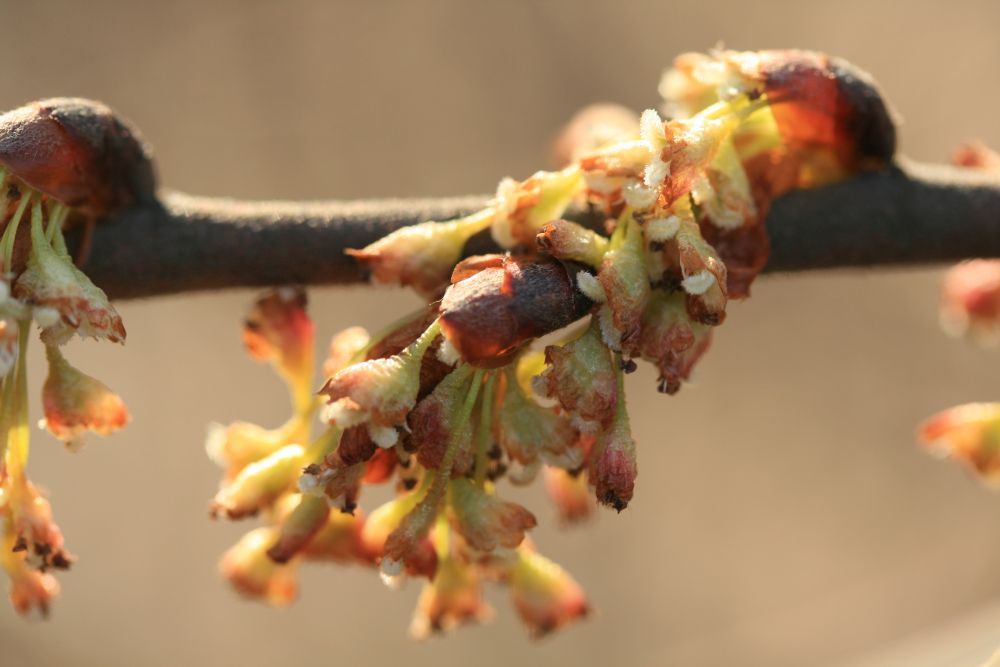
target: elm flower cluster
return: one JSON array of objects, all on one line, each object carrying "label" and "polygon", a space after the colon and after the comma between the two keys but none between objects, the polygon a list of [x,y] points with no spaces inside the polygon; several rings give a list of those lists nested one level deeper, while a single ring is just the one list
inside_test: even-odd
[{"label": "elm flower cluster", "polygon": [[[213,504],[213,513],[234,518],[261,512],[267,524],[249,533],[223,558],[223,572],[243,593],[282,604],[295,595],[294,567],[303,559],[328,559],[374,566],[392,587],[414,577],[424,582],[410,632],[419,637],[489,617],[481,588],[489,580],[507,586],[515,609],[532,635],[540,636],[584,617],[590,607],[580,586],[562,568],[540,555],[528,535],[538,521],[533,513],[510,497],[514,488],[541,477],[563,523],[579,522],[599,504],[622,512],[635,496],[638,463],[625,400],[625,377],[641,359],[655,365],[660,393],[677,393],[711,343],[713,329],[724,322],[729,299],[745,298],[769,251],[763,221],[773,197],[794,188],[815,186],[886,162],[895,144],[888,138],[876,145],[857,132],[888,113],[877,94],[851,99],[848,86],[870,81],[840,61],[806,52],[725,53],[681,56],[662,84],[672,118],[651,109],[636,115],[614,108],[579,118],[559,144],[563,167],[521,180],[503,179],[488,207],[456,221],[427,222],[400,230],[352,253],[377,282],[413,286],[430,303],[371,339],[353,329],[334,337],[316,404],[296,408],[291,421],[273,432],[249,425],[215,429],[210,448],[226,469],[226,482]],[[487,229],[504,253],[464,257],[466,240]],[[392,483],[393,499],[363,512],[365,486]],[[566,219],[583,208],[605,223],[598,230]],[[313,439],[305,424],[314,409],[326,430]],[[298,296],[280,302],[298,313],[304,300]],[[254,313],[274,300],[279,293],[258,300]],[[282,327],[256,323],[261,332]]]},{"label": "elm flower cluster", "polygon": [[[0,115],[0,329],[0,564],[10,577],[10,602],[23,615],[36,609],[45,615],[60,587],[52,571],[69,568],[72,560],[45,493],[27,477],[30,433],[26,358],[32,325],[38,328],[48,363],[48,375],[41,390],[44,418],[39,424],[73,451],[81,448],[86,432],[107,435],[124,426],[130,418],[122,399],[101,382],[70,365],[61,349],[73,336],[124,343],[126,333],[121,318],[105,296],[76,265],[62,234],[69,224],[93,224],[101,215],[137,199],[133,186],[114,178],[121,166],[117,160],[141,157],[144,149],[107,108],[78,100],[49,100]],[[126,147],[125,153],[110,154],[109,136]]]}]

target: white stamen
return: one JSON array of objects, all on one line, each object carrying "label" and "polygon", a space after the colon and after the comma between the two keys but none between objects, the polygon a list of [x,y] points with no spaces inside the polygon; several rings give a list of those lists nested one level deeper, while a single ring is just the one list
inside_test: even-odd
[{"label": "white stamen", "polygon": [[682,280],[681,285],[686,293],[693,295],[701,295],[708,291],[716,282],[716,278],[711,272],[704,270],[689,276]]},{"label": "white stamen", "polygon": [[326,422],[333,424],[345,429],[357,425],[366,421],[367,415],[362,411],[351,408],[349,401],[339,400],[323,407],[321,411],[321,419]]},{"label": "white stamen", "polygon": [[663,120],[655,110],[651,109],[646,109],[642,114],[640,120],[640,137],[645,141],[649,143],[656,149],[662,148],[666,144],[666,139]]},{"label": "white stamen", "polygon": [[665,218],[658,218],[648,221],[645,226],[645,231],[647,239],[650,243],[657,242],[665,242],[673,239],[678,231],[681,223],[681,218],[675,215],[671,215]]},{"label": "white stamen", "polygon": [[442,362],[453,367],[462,359],[457,349],[448,339],[448,338],[444,336],[441,344],[437,351],[437,358]]},{"label": "white stamen", "polygon": [[656,155],[644,168],[643,181],[646,186],[652,188],[658,188],[671,175],[670,162],[664,161],[660,155]]},{"label": "white stamen", "polygon": [[36,307],[32,309],[32,315],[38,326],[44,329],[56,325],[61,319],[59,312],[52,307]]},{"label": "white stamen", "polygon": [[582,271],[577,274],[577,285],[580,291],[592,301],[596,303],[604,303],[606,300],[606,295],[602,285],[595,275]]},{"label": "white stamen", "polygon": [[632,180],[623,187],[623,195],[625,202],[635,210],[643,210],[652,207],[655,203],[659,194],[659,188],[646,188],[637,181]]},{"label": "white stamen", "polygon": [[297,485],[300,492],[304,495],[309,496],[320,497],[324,496],[324,487],[320,482],[320,475],[304,474],[299,477]]},{"label": "white stamen", "polygon": [[398,442],[399,438],[397,430],[392,427],[379,426],[368,424],[368,430],[370,436],[377,446],[383,449],[388,449],[393,447]]}]

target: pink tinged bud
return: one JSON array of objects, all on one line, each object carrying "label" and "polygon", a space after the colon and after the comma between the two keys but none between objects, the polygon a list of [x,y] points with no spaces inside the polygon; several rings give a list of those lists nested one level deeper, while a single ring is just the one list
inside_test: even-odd
[{"label": "pink tinged bud", "polygon": [[583,462],[583,453],[576,445],[578,433],[566,417],[540,405],[527,395],[512,373],[506,373],[506,385],[495,423],[497,441],[511,459],[525,465],[530,465],[540,460],[550,465],[571,469],[579,467]]},{"label": "pink tinged bud", "polygon": [[250,422],[235,422],[226,426],[210,424],[206,438],[205,448],[208,455],[213,461],[226,469],[226,477],[230,479],[234,477],[246,466],[267,456],[287,445],[303,441],[307,436],[308,424],[299,419],[293,419],[277,429],[266,429]]},{"label": "pink tinged bud", "polygon": [[453,557],[446,557],[440,561],[432,581],[425,583],[417,604],[409,630],[411,636],[416,639],[423,640],[435,633],[448,632],[464,624],[486,621],[492,616],[492,611],[483,598],[483,593],[479,578],[474,568]]},{"label": "pink tinged bud", "polygon": [[84,432],[90,431],[102,435],[107,435],[125,426],[130,418],[123,401],[104,384],[70,365],[56,347],[46,346],[49,369],[49,373],[43,388],[42,400],[45,417],[45,427],[56,437],[68,444],[77,442]]},{"label": "pink tinged bud", "polygon": [[593,511],[593,503],[592,496],[588,487],[586,474],[582,472],[575,474],[559,468],[546,466],[543,472],[544,486],[549,497],[555,506],[561,523],[566,524],[576,523],[589,517]]},{"label": "pink tinged bud", "polygon": [[560,133],[552,148],[553,159],[558,166],[562,167],[574,163],[582,156],[607,145],[632,138],[639,133],[639,118],[636,112],[621,105],[609,103],[600,103],[586,106],[575,114]]},{"label": "pink tinged bud", "polygon": [[427,469],[437,469],[441,467],[449,445],[456,437],[459,441],[453,464],[453,474],[460,475],[468,471],[474,462],[468,435],[470,424],[460,421],[458,413],[470,389],[470,381],[474,371],[469,365],[460,365],[438,384],[432,393],[421,401],[409,416],[407,424],[411,432],[411,442],[416,451],[418,462]]},{"label": "pink tinged bud", "polygon": [[935,453],[958,461],[976,473],[982,481],[992,486],[1000,486],[1000,403],[975,403],[956,406],[935,415],[920,425],[917,435],[922,444]]},{"label": "pink tinged bud", "polygon": [[247,533],[222,556],[219,565],[220,574],[227,579],[236,590],[245,596],[267,602],[276,606],[285,606],[293,602],[297,595],[296,563],[278,564],[267,555],[268,550],[277,538],[276,529],[268,527],[261,527]]},{"label": "pink tinged bud", "polygon": [[469,238],[490,225],[494,218],[492,209],[487,209],[463,218],[448,222],[427,222],[399,229],[361,250],[348,250],[347,253],[355,257],[371,271],[373,279],[377,282],[411,286],[423,294],[432,295],[447,285],[448,277],[453,267],[458,261]]},{"label": "pink tinged bud", "polygon": [[960,146],[952,158],[952,163],[958,166],[977,169],[994,172],[1000,172],[1000,154],[979,142],[974,142]]},{"label": "pink tinged bud", "polygon": [[581,172],[574,166],[555,172],[538,171],[525,181],[518,182],[508,178],[502,180],[498,187],[495,202],[496,217],[491,227],[492,238],[503,248],[513,248],[517,246],[531,246],[540,229],[545,223],[561,217],[578,192],[582,182]]},{"label": "pink tinged bud", "polygon": [[645,253],[642,229],[630,214],[620,220],[610,243],[611,250],[604,256],[598,276],[611,312],[613,325],[623,348],[630,349],[636,345],[641,325],[642,313],[650,294],[649,279],[645,261]]},{"label": "pink tinged bud", "polygon": [[612,431],[599,437],[594,458],[591,463],[590,470],[591,483],[594,485],[596,498],[599,502],[620,512],[625,509],[632,498],[637,474],[635,444],[628,432],[614,429]]},{"label": "pink tinged bud", "polygon": [[11,533],[15,538],[11,551],[22,556],[27,566],[44,572],[50,568],[61,569],[68,569],[75,558],[64,547],[64,539],[60,529],[54,520],[51,504],[30,482],[22,481],[21,483],[13,482],[7,489],[10,499],[9,506]]},{"label": "pink tinged bud", "polygon": [[[433,572],[427,572],[428,558],[427,549],[434,550],[428,538],[429,533],[444,505],[446,485],[439,482],[436,476],[435,480],[414,507],[400,520],[399,524],[386,538],[383,550],[381,567],[384,574],[391,575],[398,574],[397,569],[403,565],[408,572],[415,572],[429,577]],[[437,557],[432,561],[435,569],[437,565]]]},{"label": "pink tinged bud", "polygon": [[536,237],[536,245],[541,251],[558,259],[580,262],[596,268],[600,265],[609,245],[608,239],[576,223],[564,220],[555,220],[545,224],[541,229]]},{"label": "pink tinged bud", "polygon": [[756,221],[756,206],[747,175],[732,140],[723,142],[715,158],[708,166],[704,176],[696,181],[692,189],[692,196],[703,214],[713,225],[725,229],[734,229]]},{"label": "pink tinged bud", "polygon": [[716,157],[722,145],[729,139],[739,123],[739,117],[734,113],[726,113],[720,117],[713,115],[715,109],[711,108],[689,119],[679,119],[668,122],[665,127],[666,145],[659,159],[670,164],[670,173],[663,190],[667,206],[691,193],[695,184]]},{"label": "pink tinged bud", "polygon": [[343,368],[347,367],[352,359],[367,347],[370,341],[370,337],[367,331],[361,327],[351,327],[334,335],[331,339],[326,360],[324,361],[322,369],[324,378],[330,378]]},{"label": "pink tinged bud", "polygon": [[47,617],[51,603],[58,596],[60,588],[58,582],[52,574],[30,567],[23,550],[17,550],[18,543],[14,535],[10,534],[0,541],[0,564],[7,573],[10,579],[9,597],[12,607],[21,615],[30,615],[36,608],[43,618]]},{"label": "pink tinged bud", "polygon": [[549,367],[536,381],[536,390],[542,395],[558,400],[563,409],[583,420],[609,426],[613,418],[618,396],[616,374],[611,355],[601,338],[596,321],[592,323],[578,339],[561,346],[549,346],[545,348],[545,357]]},{"label": "pink tinged bud", "polygon": [[425,353],[438,335],[438,325],[433,325],[401,353],[387,358],[373,359],[350,366],[340,371],[329,380],[320,392],[328,397],[330,404],[327,409],[327,416],[331,422],[345,428],[367,421],[376,426],[394,426],[402,423],[416,402],[420,387],[422,361]]},{"label": "pink tinged bud", "polygon": [[69,256],[51,246],[44,233],[40,205],[36,201],[32,211],[31,234],[32,244],[26,267],[14,284],[14,295],[20,300],[34,305],[51,308],[59,313],[60,321],[42,329],[42,340],[48,344],[64,344],[75,332],[84,337],[105,338],[113,342],[124,342],[126,334],[121,318],[108,300],[106,294],[92,283],[89,278],[75,267]]},{"label": "pink tinged bud", "polygon": [[361,545],[361,533],[365,520],[359,509],[352,514],[329,508],[326,522],[307,544],[301,553],[307,559],[312,560],[331,561],[340,563],[359,562],[371,562]]},{"label": "pink tinged bud", "polygon": [[264,458],[247,466],[230,482],[219,491],[212,503],[211,510],[213,517],[222,514],[233,520],[252,515],[272,505],[280,496],[293,487],[302,467],[304,451],[300,445],[288,445]]},{"label": "pink tinged bud", "polygon": [[507,363],[512,355],[533,339],[569,325],[587,313],[593,303],[576,289],[575,277],[581,267],[562,263],[551,258],[500,257],[487,263],[487,258],[479,258],[483,268],[449,287],[441,303],[441,328],[443,334],[464,361],[480,367],[495,368]]},{"label": "pink tinged bud", "polygon": [[313,376],[314,356],[314,326],[306,311],[307,298],[304,290],[300,288],[286,287],[267,291],[256,299],[244,323],[243,341],[250,356],[256,360],[270,362],[293,388],[309,391]]},{"label": "pink tinged bud", "polygon": [[320,497],[290,494],[285,501],[293,506],[281,520],[277,540],[267,551],[268,556],[277,563],[285,563],[304,549],[325,526],[331,511],[325,499]]},{"label": "pink tinged bud", "polygon": [[360,543],[364,559],[379,565],[388,582],[405,573],[411,576],[433,577],[437,566],[437,555],[433,545],[426,535],[418,537],[404,548],[405,553],[394,559],[387,551],[387,543],[389,539],[418,505],[424,495],[423,491],[415,491],[401,495],[395,499],[384,504],[371,513],[365,521],[360,533]]},{"label": "pink tinged bud", "polygon": [[952,336],[968,336],[978,342],[987,344],[996,342],[1000,337],[1000,260],[977,259],[961,263],[950,269],[945,278],[941,294],[940,317],[942,327]]},{"label": "pink tinged bud", "polygon": [[683,295],[675,294],[656,290],[644,315],[642,334],[639,350],[643,358],[656,364],[660,374],[658,380],[660,393],[674,394],[680,389],[682,382],[688,379],[696,363],[707,350],[711,341],[711,328],[696,322],[692,322]]},{"label": "pink tinged bud", "polygon": [[704,324],[715,326],[724,320],[727,301],[727,281],[726,268],[712,247],[705,241],[697,224],[690,220],[682,220],[676,239],[677,250],[682,277],[681,286],[688,295],[688,310],[692,318]]},{"label": "pink tinged bud", "polygon": [[468,479],[458,479],[451,482],[450,493],[451,525],[465,540],[470,547],[481,552],[490,552],[498,547],[515,548],[524,540],[525,532],[537,526],[537,521],[531,512],[516,503],[501,500],[495,495],[487,492]]},{"label": "pink tinged bud", "polygon": [[558,565],[536,553],[530,553],[523,549],[519,553],[519,559],[511,571],[509,584],[514,605],[519,615],[533,637],[539,638],[587,615],[589,608],[584,592],[574,579]]}]

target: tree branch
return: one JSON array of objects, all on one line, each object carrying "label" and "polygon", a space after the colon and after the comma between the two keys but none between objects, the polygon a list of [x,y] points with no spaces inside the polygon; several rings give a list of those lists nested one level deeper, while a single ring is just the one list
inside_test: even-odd
[{"label": "tree branch", "polygon": [[[150,297],[190,291],[289,284],[350,284],[364,281],[364,272],[343,251],[347,248],[360,248],[399,227],[428,220],[448,220],[482,207],[487,196],[415,200],[397,199],[329,203],[247,202],[164,193],[159,202],[129,209],[96,226],[92,253],[83,268],[94,281],[116,299]],[[902,162],[888,171],[866,174],[829,187],[790,193],[775,202],[766,223],[773,247],[767,272],[797,271],[843,267],[867,267],[939,263],[983,256],[1000,256],[1000,176],[969,169]],[[490,250],[488,236],[470,240],[470,253]],[[572,217],[590,225],[601,224],[580,211]],[[80,232],[76,231],[70,240],[79,242]]]}]

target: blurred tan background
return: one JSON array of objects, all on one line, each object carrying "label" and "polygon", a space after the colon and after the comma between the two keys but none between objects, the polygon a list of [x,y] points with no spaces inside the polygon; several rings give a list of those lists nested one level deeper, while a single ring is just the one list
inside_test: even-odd
[{"label": "blurred tan background", "polygon": [[[734,308],[693,384],[672,399],[657,395],[648,368],[629,379],[641,471],[635,504],[619,517],[605,513],[585,529],[560,532],[537,492],[526,499],[543,521],[536,541],[585,585],[599,613],[587,622],[538,644],[527,641],[504,597],[492,595],[499,616],[491,626],[463,630],[449,640],[414,645],[404,635],[418,587],[392,594],[367,571],[318,566],[306,568],[300,603],[280,612],[240,600],[215,574],[215,558],[249,525],[212,524],[206,514],[219,474],[201,450],[206,422],[244,418],[275,426],[286,414],[284,391],[266,368],[250,363],[241,350],[238,327],[250,293],[198,295],[119,305],[130,333],[127,347],[75,342],[71,358],[126,396],[135,420],[126,431],[72,456],[38,432],[30,470],[51,491],[58,519],[80,561],[62,579],[64,594],[48,623],[26,622],[0,605],[0,665],[300,665],[371,664],[751,666],[858,665],[972,665],[999,641],[1000,501],[953,467],[930,460],[912,442],[913,425],[930,412],[962,401],[1000,397],[1000,356],[946,339],[935,325],[939,269],[768,277],[758,283],[752,301]],[[806,47],[839,54],[874,72],[903,117],[902,150],[917,159],[942,160],[965,138],[1000,145],[1000,2],[978,2],[481,2],[1,2],[0,7],[0,109],[49,95],[82,95],[105,101],[135,121],[155,148],[162,184],[197,194],[263,198],[341,198],[465,194],[491,191],[502,175],[523,176],[544,165],[544,144],[559,125],[584,103],[611,99],[639,109],[655,104],[659,72],[679,51],[707,49],[720,40],[735,48]],[[313,289],[313,312],[324,337],[354,322],[376,328],[416,302],[407,293],[358,289]],[[36,395],[45,371],[36,357],[31,377]]]}]

